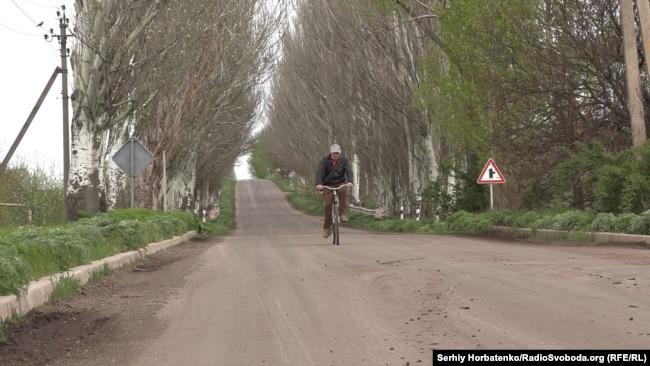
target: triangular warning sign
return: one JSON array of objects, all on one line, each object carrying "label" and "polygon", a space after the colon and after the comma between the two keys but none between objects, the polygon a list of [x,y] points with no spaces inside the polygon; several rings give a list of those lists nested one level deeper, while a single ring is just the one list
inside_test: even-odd
[{"label": "triangular warning sign", "polygon": [[482,171],[477,180],[477,184],[502,184],[506,182],[505,176],[503,174],[493,159],[489,159],[485,165]]}]

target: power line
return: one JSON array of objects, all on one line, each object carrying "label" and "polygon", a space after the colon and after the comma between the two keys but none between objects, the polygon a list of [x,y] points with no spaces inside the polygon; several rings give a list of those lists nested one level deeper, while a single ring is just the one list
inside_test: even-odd
[{"label": "power line", "polygon": [[36,25],[39,23],[37,22],[18,5],[15,1],[16,0],[11,0],[11,1],[24,15]]},{"label": "power line", "polygon": [[42,35],[32,34],[27,33],[17,30],[6,25],[2,23],[0,23],[0,27],[1,26],[13,32],[26,36],[38,37],[42,37]]},{"label": "power line", "polygon": [[57,6],[49,5],[43,5],[35,3],[30,0],[23,0],[25,1],[33,6],[46,9],[53,9],[58,8]]}]

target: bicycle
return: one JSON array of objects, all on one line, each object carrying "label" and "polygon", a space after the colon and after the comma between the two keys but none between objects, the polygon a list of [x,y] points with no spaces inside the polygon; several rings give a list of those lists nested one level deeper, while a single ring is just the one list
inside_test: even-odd
[{"label": "bicycle", "polygon": [[332,245],[340,245],[340,232],[339,234],[340,219],[339,200],[337,192],[340,189],[346,187],[346,184],[342,184],[342,185],[336,188],[329,187],[327,186],[323,186],[324,189],[328,189],[334,192],[334,201],[332,207],[332,222],[331,229],[333,240]]}]

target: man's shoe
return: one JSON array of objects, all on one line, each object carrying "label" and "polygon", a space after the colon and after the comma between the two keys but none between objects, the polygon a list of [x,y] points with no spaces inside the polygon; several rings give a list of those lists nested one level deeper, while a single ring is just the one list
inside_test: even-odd
[{"label": "man's shoe", "polygon": [[322,233],[322,237],[324,238],[328,238],[331,234],[331,233],[330,229],[323,229]]},{"label": "man's shoe", "polygon": [[348,223],[348,219],[347,215],[341,215],[340,217],[340,221],[343,223]]}]

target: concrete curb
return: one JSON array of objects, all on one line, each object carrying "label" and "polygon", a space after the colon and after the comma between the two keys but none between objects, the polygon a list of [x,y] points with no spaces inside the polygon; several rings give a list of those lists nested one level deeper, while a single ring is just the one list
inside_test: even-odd
[{"label": "concrete curb", "polygon": [[78,280],[84,285],[91,277],[92,273],[101,270],[106,263],[111,269],[117,269],[145,256],[153,254],[157,252],[179,244],[192,238],[196,233],[196,231],[190,231],[185,234],[178,236],[156,243],[150,243],[145,247],[136,251],[120,253],[110,257],[94,261],[88,264],[72,268],[67,271],[44,277],[30,283],[27,288],[26,292],[19,298],[14,295],[4,296],[0,296],[0,321],[4,321],[16,315],[24,315],[34,308],[46,303],[62,276],[70,276]]},{"label": "concrete curb", "polygon": [[539,229],[535,230],[528,228],[519,228],[500,226],[493,226],[493,230],[498,233],[507,234],[511,235],[515,238],[531,238],[551,240],[560,240],[609,244],[623,244],[642,245],[650,247],[650,235],[644,235],[600,232],[584,232],[568,231],[545,229]]}]

